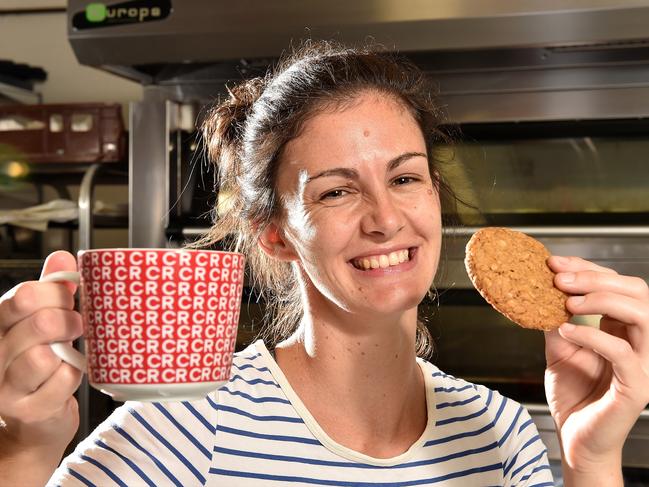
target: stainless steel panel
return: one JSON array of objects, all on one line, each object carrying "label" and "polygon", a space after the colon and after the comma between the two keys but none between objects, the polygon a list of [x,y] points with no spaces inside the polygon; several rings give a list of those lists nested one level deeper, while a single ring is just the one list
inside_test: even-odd
[{"label": "stainless steel panel", "polygon": [[[623,466],[628,467],[649,468],[649,409],[642,412],[640,417],[632,429],[628,437],[623,450]],[[530,413],[544,443],[548,449],[548,455],[550,460],[561,460],[560,448],[556,432],[554,421],[551,416],[547,405],[541,404],[523,404]]]},{"label": "stainless steel panel", "polygon": [[38,93],[4,82],[0,79],[0,104],[13,104],[17,103],[22,104],[38,104],[42,103],[42,95]]},{"label": "stainless steel panel", "polygon": [[[623,79],[607,79],[605,84],[597,85],[598,80],[582,79],[581,87],[570,86],[569,82],[551,82],[555,75],[551,69],[537,70],[527,74],[534,82],[516,78],[513,73],[489,73],[474,71],[460,75],[435,72],[429,74],[439,85],[439,104],[446,109],[448,121],[454,123],[477,123],[605,119],[649,117],[649,64],[645,66],[637,66]],[[170,98],[186,101],[210,102],[225,91],[225,83],[229,80],[240,80],[242,76],[227,72],[215,73],[213,79],[193,80],[179,79],[161,82],[160,87]],[[599,71],[615,72],[617,65]],[[614,87],[613,82],[619,82],[622,87]],[[500,89],[492,89],[492,85],[500,85]],[[639,78],[644,78],[647,83],[641,83]]]},{"label": "stainless steel panel", "polygon": [[[490,0],[437,0],[433,2],[417,0],[330,0],[269,2],[261,0],[242,0],[235,2],[215,2],[211,0],[184,0],[174,3],[172,13],[162,21],[103,27],[80,31],[74,29],[70,20],[68,30],[69,39],[80,63],[98,66],[131,66],[155,63],[213,62],[248,57],[277,57],[291,42],[301,38],[336,38],[348,43],[364,42],[370,37],[392,49],[404,51],[476,49],[522,46],[549,46],[615,42],[646,38],[649,21],[649,3],[645,0],[575,0],[550,1]],[[70,0],[68,7],[69,19],[81,10],[93,0]]]},{"label": "stainless steel panel", "polygon": [[169,173],[170,169],[169,152],[169,137],[175,105],[163,91],[154,86],[145,87],[143,101],[131,103],[130,112],[129,188],[129,247],[165,247],[166,241],[165,230],[168,224],[168,213],[170,208],[169,193]]},{"label": "stainless steel panel", "polygon": [[[93,236],[93,217],[94,195],[94,185],[96,175],[102,165],[97,163],[90,166],[84,175],[80,185],[78,201],[79,211],[79,235],[78,250],[85,250],[93,248],[92,238]],[[90,412],[90,394],[88,378],[84,373],[82,381],[77,391],[77,397],[79,409],[79,426],[76,435],[76,440],[79,441],[87,437],[90,432],[89,424]],[[81,339],[75,340],[75,346],[83,353],[85,353],[85,341]]]},{"label": "stainless steel panel", "polygon": [[[634,118],[649,117],[649,87],[627,87],[620,89],[575,90],[497,93],[461,95],[443,94],[441,100],[448,110],[448,117],[451,122],[462,123],[561,120]],[[544,76],[540,72],[538,76]]]},{"label": "stainless steel panel", "polygon": [[[511,227],[537,238],[555,255],[578,256],[615,270],[620,273],[637,276],[649,281],[649,227]],[[444,244],[436,286],[441,289],[474,289],[465,270],[464,261],[466,243],[477,228],[467,228],[459,230],[448,230]]]},{"label": "stainless steel panel", "polygon": [[[568,239],[581,237],[596,238],[635,237],[640,238],[649,239],[649,226],[583,226],[540,226],[536,227],[530,226],[516,226],[510,228],[527,234],[536,238],[544,238],[559,237]],[[462,227],[455,229],[445,229],[444,234],[449,237],[453,237],[470,238],[475,232],[479,230],[479,227]],[[636,251],[632,251],[632,255],[642,256],[648,254],[642,254],[642,248]]]},{"label": "stainless steel panel", "polygon": [[85,250],[93,248],[92,238],[93,222],[94,190],[95,179],[97,172],[101,169],[102,165],[97,163],[90,166],[84,175],[80,185],[78,201],[79,211],[79,241],[78,250]]}]

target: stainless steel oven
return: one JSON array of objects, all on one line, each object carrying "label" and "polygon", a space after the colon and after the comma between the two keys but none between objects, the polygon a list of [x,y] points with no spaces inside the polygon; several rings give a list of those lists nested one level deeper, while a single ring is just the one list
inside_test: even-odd
[{"label": "stainless steel oven", "polygon": [[[606,120],[465,124],[460,127],[458,143],[447,151],[443,158],[442,171],[467,205],[459,207],[460,226],[446,229],[442,261],[437,278],[438,299],[427,304],[425,314],[437,345],[434,360],[447,372],[491,387],[526,404],[533,416],[549,449],[550,459],[560,460],[560,452],[544,396],[543,375],[545,365],[543,335],[539,332],[520,329],[490,307],[472,287],[463,265],[465,245],[472,233],[480,226],[499,225],[519,229],[541,240],[553,254],[580,256],[623,273],[649,279],[649,167],[646,162],[649,155],[649,131],[646,119],[626,120]],[[633,430],[624,450],[624,462],[627,467],[649,468],[649,412],[648,408]],[[600,316],[585,316],[572,319],[585,325],[597,326]]]}]

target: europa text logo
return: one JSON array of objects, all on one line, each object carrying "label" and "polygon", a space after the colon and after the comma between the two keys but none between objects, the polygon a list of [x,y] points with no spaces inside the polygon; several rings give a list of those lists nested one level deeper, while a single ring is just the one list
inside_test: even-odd
[{"label": "europa text logo", "polygon": [[83,11],[75,13],[72,20],[73,27],[77,29],[86,29],[100,27],[106,27],[114,25],[131,24],[138,24],[151,21],[161,20],[169,16],[171,9],[171,0],[133,0],[109,5],[109,4],[97,2],[89,3]]}]

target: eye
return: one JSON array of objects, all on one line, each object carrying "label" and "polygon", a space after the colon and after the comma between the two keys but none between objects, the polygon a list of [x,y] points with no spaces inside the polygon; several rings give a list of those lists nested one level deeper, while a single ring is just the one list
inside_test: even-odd
[{"label": "eye", "polygon": [[340,189],[336,189],[325,193],[320,197],[320,200],[333,199],[338,199],[348,193],[346,190]]},{"label": "eye", "polygon": [[399,185],[403,185],[418,181],[420,179],[412,176],[399,176],[393,180],[393,184]]}]

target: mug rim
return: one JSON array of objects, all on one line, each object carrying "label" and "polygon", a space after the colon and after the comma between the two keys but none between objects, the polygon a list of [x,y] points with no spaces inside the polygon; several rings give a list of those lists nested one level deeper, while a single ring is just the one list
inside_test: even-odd
[{"label": "mug rim", "polygon": [[118,252],[131,251],[145,251],[168,252],[181,252],[204,253],[216,253],[238,255],[244,256],[246,255],[240,252],[221,250],[196,249],[170,248],[154,248],[140,247],[128,248],[119,247],[115,248],[101,248],[85,249],[77,251],[77,256],[83,253],[96,252],[113,252],[120,251]]}]

